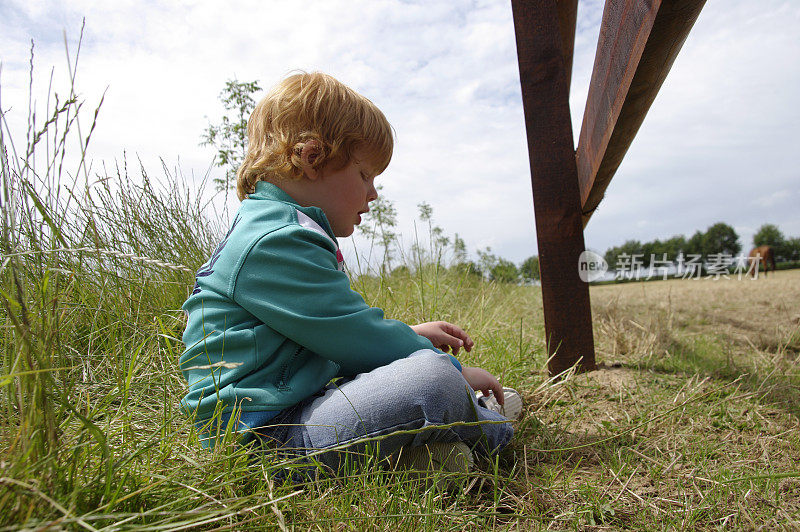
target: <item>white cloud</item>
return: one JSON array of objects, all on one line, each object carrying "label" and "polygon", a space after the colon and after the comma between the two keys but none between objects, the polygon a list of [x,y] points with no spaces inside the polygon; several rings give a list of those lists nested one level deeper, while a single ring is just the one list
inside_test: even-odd
[{"label": "white cloud", "polygon": [[[29,40],[35,38],[37,49],[37,96],[41,107],[51,64],[62,88],[67,77],[61,30],[66,29],[73,52],[83,15],[87,19],[78,77],[79,91],[93,104],[109,86],[93,147],[94,157],[112,160],[124,151],[139,154],[154,175],[161,156],[172,166],[179,159],[186,174],[204,175],[214,150],[197,146],[203,129],[222,112],[216,98],[226,79],[259,80],[265,89],[295,68],[327,71],[377,102],[398,131],[395,158],[380,182],[397,206],[408,242],[419,201],[433,205],[435,219],[449,234],[459,232],[471,250],[491,246],[496,253],[518,262],[535,252],[532,203],[511,10],[506,2],[364,0],[286,1],[181,2],[13,1],[0,4],[0,38],[3,108],[15,107],[8,119],[18,128],[25,118]],[[800,41],[796,40],[800,6],[792,1],[708,2],[586,233],[587,245],[602,250],[630,238],[646,240],[702,230],[718,220],[747,229],[771,220],[788,235],[800,234],[793,204],[770,191],[797,190],[796,170],[800,155],[794,147],[800,115],[794,96],[800,83]],[[571,100],[576,138],[588,87],[603,3],[580,1]]]},{"label": "white cloud", "polygon": [[[775,207],[788,202],[794,197],[800,196],[797,191],[791,191],[787,189],[783,189],[757,198],[755,202],[758,206],[766,208]],[[798,202],[795,198],[791,206],[796,206]]]}]

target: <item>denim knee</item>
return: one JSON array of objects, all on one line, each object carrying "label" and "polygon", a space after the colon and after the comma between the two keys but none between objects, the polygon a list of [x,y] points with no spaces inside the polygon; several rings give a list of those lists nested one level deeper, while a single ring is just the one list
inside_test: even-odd
[{"label": "denim knee", "polygon": [[423,350],[414,353],[405,359],[409,376],[423,388],[434,390],[442,390],[451,392],[463,390],[466,383],[460,371],[455,366],[449,356],[445,354],[441,354],[431,350]]},{"label": "denim knee", "polygon": [[462,411],[470,401],[470,391],[469,386],[459,370],[454,366],[449,356],[430,350],[424,350],[415,353],[402,361],[402,369],[405,378],[409,385],[407,397],[413,403],[423,407],[426,412],[426,416],[430,421],[447,423],[464,419],[452,419],[454,406],[456,411]]}]

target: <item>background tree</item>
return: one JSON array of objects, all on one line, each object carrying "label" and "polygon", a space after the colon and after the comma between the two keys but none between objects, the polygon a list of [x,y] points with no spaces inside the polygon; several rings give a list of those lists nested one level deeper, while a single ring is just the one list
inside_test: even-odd
[{"label": "background tree", "polygon": [[642,244],[642,255],[643,253],[642,262],[645,266],[645,267],[649,266],[651,260],[651,256],[655,255],[655,259],[659,260],[663,259],[663,243],[657,239],[650,242],[646,242]]},{"label": "background tree", "polygon": [[520,276],[526,281],[540,280],[539,260],[538,256],[535,255],[524,260],[519,269]]},{"label": "background tree", "polygon": [[[698,231],[690,244],[683,235],[676,235],[664,241],[658,239],[643,243],[637,240],[629,240],[620,246],[609,248],[603,256],[611,269],[616,269],[622,262],[621,256],[628,255],[624,260],[625,267],[631,267],[632,256],[637,255],[636,260],[644,268],[649,267],[653,254],[656,260],[663,260],[665,253],[668,261],[675,261],[680,253],[702,253],[702,240],[704,233]],[[694,248],[697,251],[689,251]]]},{"label": "background tree", "polygon": [[500,257],[490,271],[489,276],[490,280],[506,283],[517,283],[519,279],[519,271],[514,263],[504,258]]},{"label": "background tree", "polygon": [[785,257],[787,260],[796,261],[800,260],[800,238],[790,238],[785,241],[786,256]]},{"label": "background tree", "polygon": [[433,225],[433,209],[429,203],[423,201],[418,204],[419,213],[419,217],[421,221],[426,223],[428,227],[428,245],[429,249],[427,253],[417,245],[415,246],[419,264],[429,261],[434,264],[441,265],[444,254],[450,243],[450,239],[445,235],[444,231],[441,227]]},{"label": "background tree", "polygon": [[391,270],[391,262],[394,256],[394,248],[397,237],[395,230],[397,226],[397,212],[393,203],[381,194],[382,186],[377,186],[378,195],[377,199],[370,203],[370,210],[365,214],[362,223],[358,227],[359,232],[370,238],[373,242],[377,241],[383,250],[383,255],[381,265],[381,273],[388,274]]},{"label": "background tree", "polygon": [[478,278],[483,279],[484,276],[479,265],[475,261],[466,260],[465,262],[457,263],[453,265],[452,269],[460,274],[464,274]]},{"label": "background tree", "polygon": [[495,281],[502,282],[517,282],[519,279],[519,273],[514,263],[506,259],[499,257],[491,252],[491,248],[488,247],[484,250],[478,250],[478,266],[483,276]]},{"label": "background tree", "polygon": [[667,254],[668,260],[676,260],[677,256],[687,248],[687,239],[682,235],[676,235],[663,242],[661,252]]},{"label": "background tree", "polygon": [[775,224],[763,224],[754,235],[753,240],[754,246],[768,245],[774,247],[778,247],[784,243],[785,239],[783,234]]},{"label": "background tree", "polygon": [[753,238],[754,246],[768,245],[772,247],[775,253],[776,259],[781,261],[790,260],[791,252],[789,243],[785,238],[783,234],[775,224],[763,224],[756,233]]},{"label": "background tree", "polygon": [[455,233],[452,244],[453,254],[453,265],[458,266],[467,262],[467,250],[465,241],[456,233]]},{"label": "background tree", "polygon": [[492,268],[496,265],[498,260],[497,256],[491,253],[491,247],[486,246],[485,250],[477,250],[478,260],[476,265],[483,276],[488,277]]},{"label": "background tree", "polygon": [[709,227],[703,236],[702,243],[703,258],[707,261],[712,254],[722,253],[734,256],[738,255],[741,250],[741,246],[738,240],[738,236],[733,227],[723,222],[719,222]]},{"label": "background tree", "polygon": [[243,161],[246,153],[247,141],[247,121],[255,106],[256,102],[252,95],[262,89],[257,81],[243,82],[233,79],[226,82],[225,87],[218,96],[226,111],[218,125],[210,124],[203,135],[201,145],[207,145],[214,146],[218,150],[214,165],[225,169],[225,174],[223,178],[213,178],[217,190],[227,191],[235,187],[237,170]]},{"label": "background tree", "polygon": [[703,255],[703,245],[704,233],[698,229],[686,243],[686,248],[684,252],[687,255]]},{"label": "background tree", "polygon": [[[627,264],[631,264],[631,257],[634,255],[641,255],[636,260],[643,262],[644,260],[643,253],[643,246],[639,240],[629,240],[620,246],[613,247],[606,251],[604,257],[610,269],[616,269],[620,262],[620,255],[628,255]],[[649,257],[647,257],[647,262],[649,265]]]}]

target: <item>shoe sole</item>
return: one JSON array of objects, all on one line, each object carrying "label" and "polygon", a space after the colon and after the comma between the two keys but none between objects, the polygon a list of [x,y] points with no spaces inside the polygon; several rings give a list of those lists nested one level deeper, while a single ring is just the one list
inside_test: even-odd
[{"label": "shoe sole", "polygon": [[406,447],[402,449],[395,462],[397,468],[426,471],[432,469],[455,473],[468,473],[474,465],[474,458],[469,447],[464,442],[436,442],[416,447]]}]

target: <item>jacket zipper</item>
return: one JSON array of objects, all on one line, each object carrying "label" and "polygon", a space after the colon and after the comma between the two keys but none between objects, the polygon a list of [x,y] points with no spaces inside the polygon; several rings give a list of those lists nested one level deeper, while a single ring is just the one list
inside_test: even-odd
[{"label": "jacket zipper", "polygon": [[289,372],[292,365],[300,354],[305,348],[299,345],[287,363],[283,367],[281,371],[280,376],[278,383],[278,387],[283,390],[290,389],[286,382],[289,376]]}]

